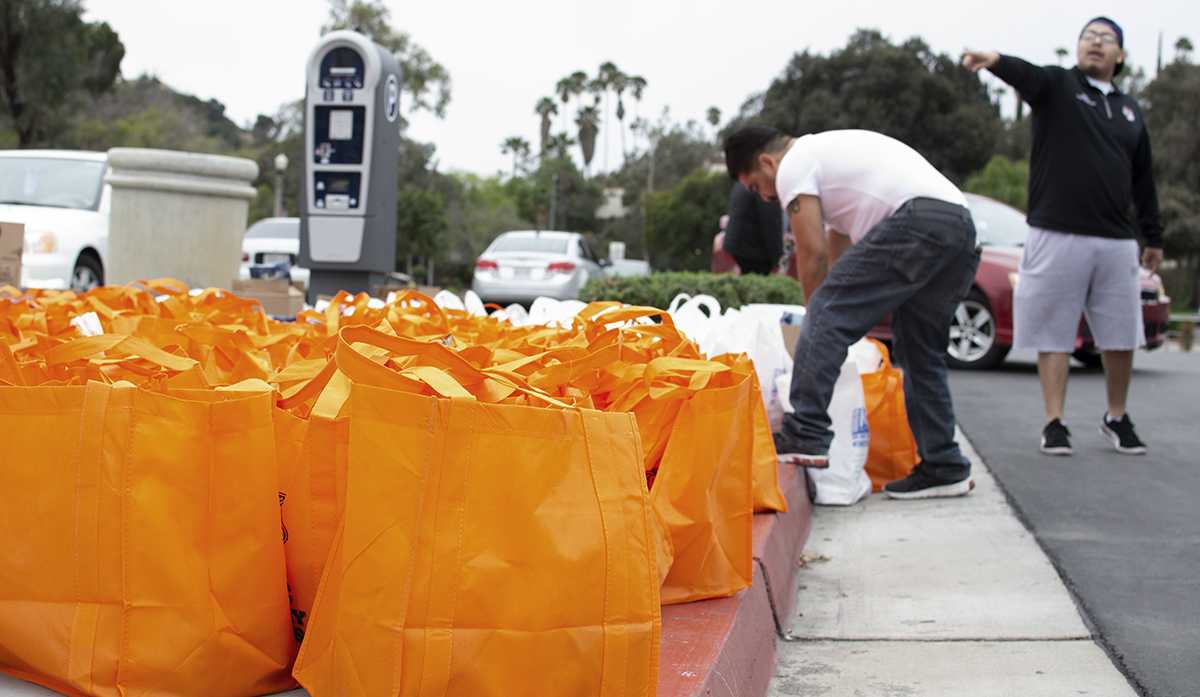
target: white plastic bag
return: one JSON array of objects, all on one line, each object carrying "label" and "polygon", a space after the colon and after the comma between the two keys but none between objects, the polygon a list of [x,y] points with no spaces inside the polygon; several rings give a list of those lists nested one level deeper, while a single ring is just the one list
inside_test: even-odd
[{"label": "white plastic bag", "polygon": [[468,314],[473,317],[482,317],[487,315],[487,311],[479,295],[472,290],[469,289],[465,291],[463,300],[465,309]]},{"label": "white plastic bag", "polygon": [[668,308],[669,313],[676,326],[684,336],[696,343],[703,350],[713,322],[721,317],[721,309],[719,301],[708,295],[700,295],[692,296],[682,293],[674,298]]},{"label": "white plastic bag", "polygon": [[529,323],[533,325],[560,327],[571,327],[574,317],[587,305],[580,301],[571,299],[561,300],[545,297],[537,297],[531,305],[529,312]]},{"label": "white plastic bag", "polygon": [[[848,358],[842,365],[828,410],[835,436],[829,451],[829,467],[825,469],[810,468],[808,472],[816,487],[816,504],[851,506],[871,494],[871,481],[865,470],[869,446],[869,430],[866,417],[864,392],[856,363],[853,358]],[[789,374],[779,378],[777,384],[784,395],[788,394],[791,378]],[[785,396],[783,407],[787,414],[793,412],[792,406]]]},{"label": "white plastic bag", "polygon": [[856,362],[860,376],[866,374],[877,372],[882,367],[883,357],[877,344],[872,341],[860,340],[850,347],[848,357]]},{"label": "white plastic bag", "polygon": [[466,307],[462,299],[452,292],[448,290],[440,290],[433,298],[435,304],[444,309],[465,311]]},{"label": "white plastic bag", "polygon": [[777,381],[781,375],[791,375],[792,357],[788,354],[778,320],[760,314],[743,310],[729,309],[720,319],[710,322],[709,330],[700,349],[707,355],[712,356],[728,353],[746,353],[754,364],[769,422],[773,430],[777,430],[781,424],[783,412],[781,403],[786,400],[787,389],[779,393]]}]

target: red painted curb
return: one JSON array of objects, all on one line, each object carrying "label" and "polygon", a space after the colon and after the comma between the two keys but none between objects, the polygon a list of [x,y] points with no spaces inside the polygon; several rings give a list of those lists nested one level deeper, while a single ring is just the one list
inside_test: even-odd
[{"label": "red painted curb", "polygon": [[802,552],[811,530],[812,505],[808,496],[806,472],[803,468],[787,467],[780,472],[781,487],[788,504],[788,512],[777,514],[757,514],[754,520],[754,559],[762,568],[777,630],[782,637],[794,613],[797,597],[797,573]]},{"label": "red painted curb", "polygon": [[755,567],[752,587],[732,597],[664,607],[662,611],[663,626],[658,689],[658,697],[756,697],[765,695],[774,671],[777,630],[785,626],[794,609],[797,562],[811,529],[812,508],[808,498],[806,477],[802,471],[789,467],[780,472],[781,486],[789,506],[788,514],[756,514],[753,527]]}]

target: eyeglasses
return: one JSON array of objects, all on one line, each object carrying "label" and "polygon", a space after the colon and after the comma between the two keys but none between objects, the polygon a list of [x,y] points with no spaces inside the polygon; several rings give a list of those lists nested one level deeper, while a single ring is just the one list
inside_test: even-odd
[{"label": "eyeglasses", "polygon": [[1117,44],[1117,38],[1114,34],[1103,32],[1097,32],[1089,30],[1081,34],[1080,40],[1089,43],[1097,41],[1104,45],[1113,45]]}]

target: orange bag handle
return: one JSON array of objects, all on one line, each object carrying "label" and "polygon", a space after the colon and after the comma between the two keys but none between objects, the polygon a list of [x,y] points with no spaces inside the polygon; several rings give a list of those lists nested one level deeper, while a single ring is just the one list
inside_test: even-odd
[{"label": "orange bag handle", "polygon": [[[517,383],[512,375],[504,372],[477,369],[459,355],[440,343],[422,342],[395,336],[360,325],[346,328],[339,332],[339,343],[334,355],[337,365],[351,380],[377,385],[402,389],[410,388],[414,379],[425,384],[444,397],[477,399],[476,395],[466,388],[470,385],[478,385],[485,395],[485,401],[498,402],[517,392],[554,406],[570,409],[568,405],[548,395]],[[367,344],[401,356],[413,356],[435,365],[431,366],[411,366],[397,372],[371,360],[352,347],[353,342]]]},{"label": "orange bag handle", "polygon": [[162,368],[178,372],[186,371],[198,365],[197,361],[191,358],[178,356],[160,349],[144,338],[136,336],[113,334],[106,334],[98,336],[82,337],[48,349],[42,356],[48,365],[59,365],[92,358],[98,354],[113,350],[119,350],[132,356],[144,359]]}]

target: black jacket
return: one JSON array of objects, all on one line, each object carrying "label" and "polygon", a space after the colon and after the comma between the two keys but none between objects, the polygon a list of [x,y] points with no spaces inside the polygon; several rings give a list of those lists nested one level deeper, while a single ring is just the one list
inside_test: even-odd
[{"label": "black jacket", "polygon": [[782,210],[777,201],[766,202],[739,183],[734,185],[729,198],[729,219],[726,227],[723,248],[746,270],[747,266],[766,268],[776,266],[783,254],[783,223]]},{"label": "black jacket", "polygon": [[1032,109],[1032,144],[1028,223],[1033,226],[1070,233],[1122,239],[1136,237],[1131,211],[1136,206],[1137,229],[1147,246],[1162,247],[1162,232],[1157,195],[1153,177],[1150,139],[1137,101],[1115,89],[1107,97],[1089,82],[1079,68],[1039,67],[1015,57],[1003,56],[990,71],[1017,90]]}]

